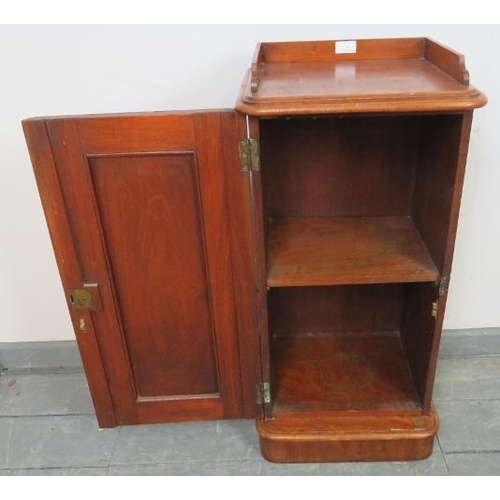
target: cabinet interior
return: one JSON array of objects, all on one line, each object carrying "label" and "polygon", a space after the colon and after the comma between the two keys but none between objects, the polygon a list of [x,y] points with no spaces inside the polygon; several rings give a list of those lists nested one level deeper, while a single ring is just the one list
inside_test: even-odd
[{"label": "cabinet interior", "polygon": [[432,381],[428,380],[434,331],[432,310],[443,268],[459,146],[462,115],[458,114],[427,115],[294,117],[259,120],[268,292],[267,296],[273,413],[369,410],[419,412],[430,407]]}]

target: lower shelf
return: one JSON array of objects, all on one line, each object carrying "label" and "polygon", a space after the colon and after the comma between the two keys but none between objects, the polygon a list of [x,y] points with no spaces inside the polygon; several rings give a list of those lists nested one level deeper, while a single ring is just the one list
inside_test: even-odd
[{"label": "lower shelf", "polygon": [[287,336],[275,338],[273,344],[274,373],[272,382],[274,407],[273,415],[283,412],[368,411],[396,412],[413,410],[413,414],[420,413],[421,405],[417,395],[398,332],[369,332],[367,333],[348,333],[315,335]]},{"label": "lower shelf", "polygon": [[433,409],[429,415],[412,416],[408,415],[400,416],[345,416],[322,418],[277,418],[268,420],[258,419],[256,425],[260,438],[260,444],[262,455],[271,462],[290,463],[325,462],[418,460],[426,458],[432,453],[434,438],[438,431],[439,421],[436,413]]}]

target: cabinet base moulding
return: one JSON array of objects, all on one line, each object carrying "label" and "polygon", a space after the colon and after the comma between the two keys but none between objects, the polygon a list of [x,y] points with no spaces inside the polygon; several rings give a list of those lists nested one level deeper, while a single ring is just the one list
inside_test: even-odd
[{"label": "cabinet base moulding", "polygon": [[356,461],[404,461],[425,459],[431,455],[435,438],[439,427],[439,418],[433,409],[429,414],[420,416],[397,417],[380,419],[376,417],[341,417],[328,419],[328,423],[322,424],[316,419],[295,418],[267,420],[260,418],[256,420],[256,427],[260,437],[261,454],[270,462],[285,463],[343,462]]}]

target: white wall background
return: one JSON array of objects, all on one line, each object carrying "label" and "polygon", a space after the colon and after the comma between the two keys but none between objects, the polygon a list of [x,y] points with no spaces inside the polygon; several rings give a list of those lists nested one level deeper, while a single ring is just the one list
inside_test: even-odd
[{"label": "white wall background", "polygon": [[500,45],[500,28],[496,26],[410,25],[344,25],[176,26],[0,26],[0,342],[59,340],[74,338],[20,124],[21,119],[33,116],[182,109],[233,107],[242,76],[248,65],[257,41],[413,36],[430,36],[465,54],[472,83],[489,95],[490,103],[475,114],[445,327],[450,329],[500,327],[500,312],[498,286],[500,282],[500,170],[497,158],[500,123],[500,66],[497,62],[496,50]]}]

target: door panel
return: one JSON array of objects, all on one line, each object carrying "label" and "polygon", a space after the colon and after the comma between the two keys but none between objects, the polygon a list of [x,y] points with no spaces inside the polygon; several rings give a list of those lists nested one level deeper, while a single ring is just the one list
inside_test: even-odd
[{"label": "door panel", "polygon": [[[45,123],[65,212],[71,229],[71,241],[63,244],[73,247],[82,283],[98,283],[101,307],[93,312],[70,309],[74,325],[80,325],[83,316],[90,314],[98,348],[96,355],[101,358],[114,409],[117,423],[137,423],[242,417],[242,387],[236,323],[224,174],[221,127],[222,118],[236,113],[229,111],[204,113],[124,115],[46,119]],[[83,337],[89,332],[76,328],[77,336]],[[35,169],[38,178],[44,176],[43,167]],[[61,270],[65,288],[68,281]],[[54,193],[41,193],[46,199]],[[25,128],[29,137],[29,123]]]},{"label": "door panel", "polygon": [[184,394],[209,394],[218,392],[217,367],[214,355],[214,339],[205,262],[195,158],[193,153],[104,156],[88,158],[100,220],[123,326],[123,332],[129,352],[136,389],[139,396],[158,396]]}]

